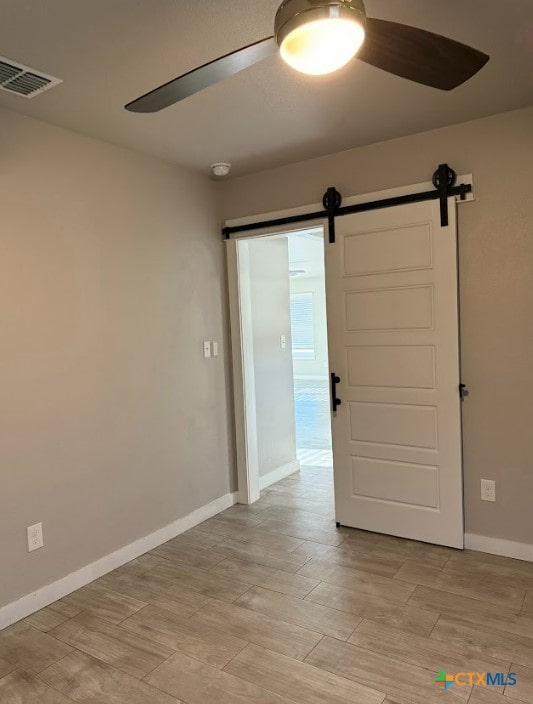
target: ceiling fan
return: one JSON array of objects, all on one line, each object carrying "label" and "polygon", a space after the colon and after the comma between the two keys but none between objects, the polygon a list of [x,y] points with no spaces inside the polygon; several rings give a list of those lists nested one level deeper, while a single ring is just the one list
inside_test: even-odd
[{"label": "ceiling fan", "polygon": [[284,0],[276,12],[274,35],[220,57],[172,80],[124,106],[129,111],[143,113],[157,112],[255,64],[279,50],[284,61],[296,70],[307,74],[320,75],[336,71],[356,56],[360,60],[393,74],[421,84],[448,91],[460,85],[477,73],[489,61],[489,56],[473,48],[445,37],[408,25],[367,17],[363,0]]}]

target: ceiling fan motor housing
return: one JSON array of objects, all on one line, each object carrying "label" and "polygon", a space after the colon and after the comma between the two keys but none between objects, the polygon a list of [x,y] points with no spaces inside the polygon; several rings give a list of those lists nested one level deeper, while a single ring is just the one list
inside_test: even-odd
[{"label": "ceiling fan motor housing", "polygon": [[324,19],[345,19],[356,20],[364,29],[366,22],[366,13],[363,0],[284,0],[278,9],[275,19],[275,38],[280,47],[284,40],[294,29],[304,23]]}]

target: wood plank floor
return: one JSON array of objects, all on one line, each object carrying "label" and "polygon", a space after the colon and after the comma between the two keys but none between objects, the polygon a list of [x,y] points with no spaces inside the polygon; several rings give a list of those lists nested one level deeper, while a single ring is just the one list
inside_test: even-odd
[{"label": "wood plank floor", "polygon": [[[278,704],[430,704],[448,700],[451,704],[533,704],[533,564],[469,551],[465,552],[334,526],[332,473],[325,467],[308,467],[266,490],[257,504],[232,508],[20,622],[0,632],[0,704]],[[516,672],[517,686],[453,686],[446,692],[435,683],[438,672]]]}]

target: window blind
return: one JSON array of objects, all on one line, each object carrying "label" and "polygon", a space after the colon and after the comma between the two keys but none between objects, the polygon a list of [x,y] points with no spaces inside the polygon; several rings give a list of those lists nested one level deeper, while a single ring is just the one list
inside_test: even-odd
[{"label": "window blind", "polygon": [[292,344],[293,356],[298,359],[315,359],[314,322],[314,302],[313,293],[309,292],[303,292],[301,293],[293,293],[290,297],[290,306],[292,337]]}]

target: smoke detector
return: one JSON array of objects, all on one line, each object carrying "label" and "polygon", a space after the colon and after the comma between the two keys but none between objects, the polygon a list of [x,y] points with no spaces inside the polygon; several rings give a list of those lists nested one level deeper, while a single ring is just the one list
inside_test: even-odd
[{"label": "smoke detector", "polygon": [[228,163],[216,163],[211,166],[211,171],[213,175],[218,178],[223,178],[229,175],[232,165]]},{"label": "smoke detector", "polygon": [[14,61],[5,57],[0,56],[0,90],[1,90],[27,98],[31,98],[61,83],[60,79]]}]

